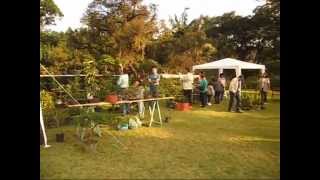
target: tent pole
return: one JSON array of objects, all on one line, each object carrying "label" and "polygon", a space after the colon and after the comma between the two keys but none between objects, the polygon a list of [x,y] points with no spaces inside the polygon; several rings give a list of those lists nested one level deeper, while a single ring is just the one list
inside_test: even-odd
[{"label": "tent pole", "polygon": [[219,78],[221,73],[223,73],[223,69],[221,68],[219,68],[218,74],[218,78]]},{"label": "tent pole", "polygon": [[41,103],[40,104],[40,123],[43,135],[44,141],[45,146],[43,147],[47,148],[51,146],[47,144],[47,138],[46,134],[45,129],[43,118],[42,110]]}]

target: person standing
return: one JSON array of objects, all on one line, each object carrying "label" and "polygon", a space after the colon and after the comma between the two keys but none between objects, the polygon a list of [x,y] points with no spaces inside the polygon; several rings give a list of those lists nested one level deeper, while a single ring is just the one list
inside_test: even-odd
[{"label": "person standing", "polygon": [[213,86],[213,82],[210,82],[208,85],[208,91],[207,95],[208,97],[208,101],[207,105],[210,106],[212,106],[211,100],[214,95],[215,97],[215,91]]},{"label": "person standing", "polygon": [[220,102],[223,101],[225,90],[226,84],[226,80],[223,73],[222,72],[219,76],[218,81],[221,85],[223,88],[219,95],[219,100]]},{"label": "person standing", "polygon": [[221,94],[223,91],[223,87],[221,83],[215,78],[213,78],[213,85],[215,93],[215,104],[219,104],[220,102]]},{"label": "person standing", "polygon": [[160,76],[157,71],[157,68],[155,67],[152,68],[152,72],[149,76],[148,79],[149,83],[150,93],[152,97],[158,97],[159,93],[158,95],[158,88],[160,81]]},{"label": "person standing", "polygon": [[270,80],[267,74],[265,72],[261,78],[260,77],[260,81],[259,83],[260,87],[259,91],[260,89],[261,103],[261,108],[264,109],[264,105],[267,101],[267,94],[270,89]]},{"label": "person standing", "polygon": [[242,75],[233,78],[230,83],[229,88],[229,94],[230,98],[228,110],[230,112],[242,112],[240,108],[240,93],[241,89]]},{"label": "person standing", "polygon": [[[121,65],[120,68],[120,74],[118,80],[117,79],[117,84],[119,88],[119,93],[121,101],[122,100],[127,100],[128,98],[128,94],[129,82],[129,78],[128,74],[125,74]],[[122,108],[123,112],[124,115],[129,113],[129,104],[122,104]]]},{"label": "person standing", "polygon": [[[144,99],[144,95],[145,91],[143,84],[141,80],[136,80],[133,86],[134,87],[135,95],[138,100],[140,100]],[[142,100],[141,102],[137,102],[138,106],[139,115],[143,120],[144,116],[144,112],[145,110],[144,103]]]},{"label": "person standing", "polygon": [[207,104],[207,95],[208,87],[208,83],[203,73],[202,75],[201,73],[200,78],[200,83],[199,87],[200,91],[200,95],[201,107],[205,107]]},{"label": "person standing", "polygon": [[193,83],[194,79],[193,74],[190,69],[191,68],[187,68],[187,74],[185,75],[181,75],[180,78],[182,82],[183,89],[183,93],[186,101],[190,104],[191,107],[192,103],[192,97]]}]

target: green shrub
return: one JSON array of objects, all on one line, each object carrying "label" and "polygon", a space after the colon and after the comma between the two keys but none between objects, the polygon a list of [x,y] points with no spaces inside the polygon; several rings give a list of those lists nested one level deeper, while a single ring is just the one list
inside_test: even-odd
[{"label": "green shrub", "polygon": [[42,109],[45,127],[48,128],[52,127],[57,126],[55,119],[55,113],[56,115],[55,108],[54,99],[52,93],[47,92],[49,91],[42,90],[40,93],[40,101]]},{"label": "green shrub", "polygon": [[161,79],[160,82],[159,91],[160,95],[167,96],[174,96],[181,95],[182,93],[182,85],[179,79]]}]

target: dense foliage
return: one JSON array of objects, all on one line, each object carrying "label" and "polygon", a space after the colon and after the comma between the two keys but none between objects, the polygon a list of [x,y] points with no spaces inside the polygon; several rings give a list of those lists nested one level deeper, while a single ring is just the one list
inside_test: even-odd
[{"label": "dense foliage", "polygon": [[[266,64],[269,72],[275,81],[274,86],[279,86],[280,38],[280,0],[267,0],[264,5],[256,8],[252,15],[243,17],[237,15],[233,12],[214,17],[202,16],[188,23],[188,8],[184,10],[180,16],[175,16],[170,19],[170,25],[157,19],[157,8],[155,4],[144,5],[141,0],[94,0],[88,5],[81,22],[87,27],[75,29],[69,29],[65,32],[41,31],[41,58],[40,62],[54,74],[87,74],[86,78],[59,79],[77,98],[85,97],[87,92],[102,99],[107,94],[115,91],[113,74],[118,74],[120,63],[130,75],[131,82],[140,75],[148,73],[153,65],[159,67],[160,71],[173,73],[182,72],[188,67],[197,64],[228,57],[232,57],[247,61]],[[55,18],[63,16],[58,7],[50,0],[41,0],[40,26],[54,24]],[[177,95],[181,89],[181,84],[174,80],[162,81],[160,91],[164,94]],[[41,83],[45,90],[59,89],[52,80],[43,79]],[[254,88],[255,84],[250,82],[256,81],[256,74],[248,79],[248,86]],[[104,78],[95,77],[96,73],[106,75]]]}]

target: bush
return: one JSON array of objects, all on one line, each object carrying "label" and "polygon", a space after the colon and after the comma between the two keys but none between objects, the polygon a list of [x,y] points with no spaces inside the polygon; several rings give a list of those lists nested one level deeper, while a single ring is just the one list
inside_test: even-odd
[{"label": "bush", "polygon": [[182,93],[182,85],[179,79],[161,79],[160,81],[159,92],[161,95],[166,96],[174,96],[181,95]]},{"label": "bush", "polygon": [[40,101],[42,109],[44,121],[45,127],[48,128],[52,127],[57,126],[55,119],[55,108],[54,99],[52,94],[44,90],[43,89],[40,93]]}]

